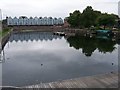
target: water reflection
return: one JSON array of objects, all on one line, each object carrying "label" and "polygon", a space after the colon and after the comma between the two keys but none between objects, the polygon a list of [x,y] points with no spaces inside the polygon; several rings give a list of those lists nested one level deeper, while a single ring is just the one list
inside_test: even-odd
[{"label": "water reflection", "polygon": [[[80,77],[93,75],[100,74],[115,72],[118,70],[118,50],[116,42],[109,40],[105,40],[96,38],[80,37],[74,36],[76,37],[70,37],[66,39],[65,37],[58,36],[51,34],[53,33],[45,32],[33,32],[31,33],[23,33],[13,34],[10,39],[8,43],[5,45],[4,50],[5,61],[2,65],[3,83],[3,85],[12,86],[23,86],[35,84],[39,84],[41,82],[51,82],[55,81],[68,79]],[[85,55],[89,56],[91,57],[86,57]],[[106,52],[111,52],[109,53]]]},{"label": "water reflection", "polygon": [[72,36],[68,38],[67,39],[68,44],[69,42],[70,47],[75,47],[73,48],[80,50],[78,49],[82,49],[82,52],[87,56],[91,56],[93,52],[97,49],[99,50],[99,52],[103,53],[110,52],[114,51],[116,47],[115,48],[116,42],[117,41],[112,41],[112,38],[104,37],[106,36],[101,37],[101,36],[89,38],[90,37],[78,36]]},{"label": "water reflection", "polygon": [[6,62],[5,61],[5,55],[4,48],[1,52],[0,57],[0,63]]},{"label": "water reflection", "polygon": [[60,36],[52,35],[52,33],[48,32],[35,32],[29,33],[30,32],[26,33],[18,33],[14,34],[11,36],[9,41],[11,42],[16,41],[14,42],[22,41],[20,42],[27,41],[39,41],[37,40],[44,41],[48,41],[48,40],[52,41],[53,39],[57,39],[57,38],[61,39],[63,37]]}]

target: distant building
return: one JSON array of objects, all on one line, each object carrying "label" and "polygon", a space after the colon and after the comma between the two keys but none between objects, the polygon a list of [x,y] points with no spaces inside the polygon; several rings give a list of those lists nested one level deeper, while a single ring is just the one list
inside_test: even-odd
[{"label": "distant building", "polygon": [[22,16],[18,18],[16,17],[13,18],[9,17],[7,19],[7,24],[8,26],[12,26],[16,25],[15,26],[20,25],[24,26],[22,25],[43,25],[47,26],[52,25],[63,25],[64,23],[63,19],[61,18],[57,18],[47,17],[49,18],[45,17],[44,18],[40,17],[39,18],[37,17],[32,18],[34,17],[27,18],[26,16]]},{"label": "distant building", "polygon": [[118,13],[120,19],[120,0],[118,3]]}]

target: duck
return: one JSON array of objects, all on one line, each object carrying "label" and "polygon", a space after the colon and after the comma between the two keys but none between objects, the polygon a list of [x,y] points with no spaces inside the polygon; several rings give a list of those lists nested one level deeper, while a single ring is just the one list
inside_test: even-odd
[{"label": "duck", "polygon": [[114,63],[111,64],[114,65]]}]

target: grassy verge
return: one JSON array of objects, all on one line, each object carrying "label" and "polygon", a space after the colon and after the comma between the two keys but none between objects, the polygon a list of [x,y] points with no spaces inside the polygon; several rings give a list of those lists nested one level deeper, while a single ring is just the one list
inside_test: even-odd
[{"label": "grassy verge", "polygon": [[9,31],[10,33],[10,29],[6,28],[7,29],[2,29],[4,30],[0,31],[0,37],[3,37],[7,35],[8,33]]}]

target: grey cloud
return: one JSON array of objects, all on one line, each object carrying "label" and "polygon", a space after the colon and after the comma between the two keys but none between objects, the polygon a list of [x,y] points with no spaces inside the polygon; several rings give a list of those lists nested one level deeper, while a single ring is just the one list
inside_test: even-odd
[{"label": "grey cloud", "polygon": [[78,10],[80,10],[82,12],[84,8],[89,5],[89,6],[93,6],[94,9],[99,10],[103,12],[113,13],[117,14],[118,13],[117,10],[117,4],[119,0],[105,0],[107,1],[103,0],[96,0],[92,1],[88,0],[59,0],[60,1],[56,0],[1,0],[0,7],[2,9],[3,17],[4,18],[7,16],[13,16],[11,17],[25,15],[29,17],[30,16],[45,16],[60,17],[64,18],[64,17],[68,16],[70,12],[72,12],[77,9]]}]

